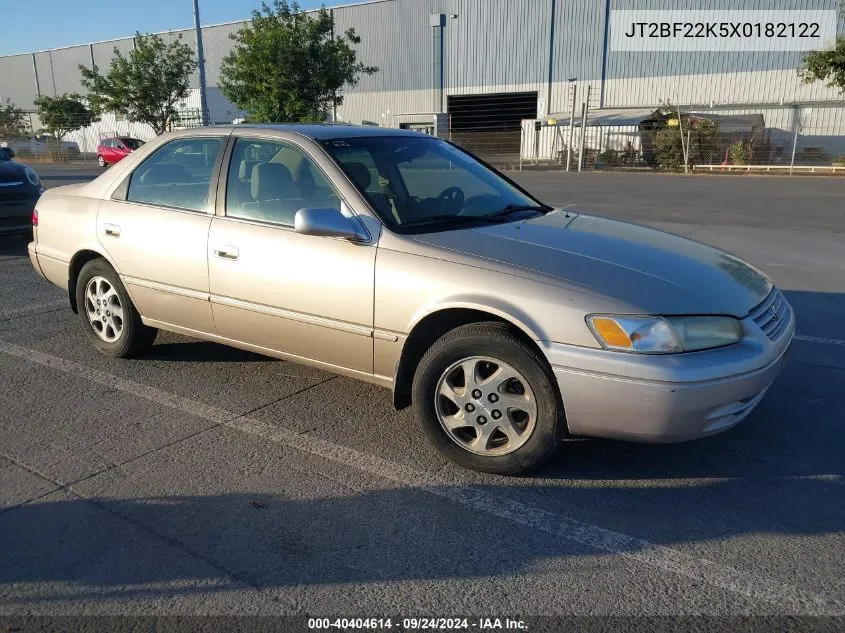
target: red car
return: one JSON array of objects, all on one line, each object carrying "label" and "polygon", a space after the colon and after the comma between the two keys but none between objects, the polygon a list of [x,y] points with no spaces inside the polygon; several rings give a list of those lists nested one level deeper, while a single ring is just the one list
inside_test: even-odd
[{"label": "red car", "polygon": [[102,139],[97,148],[97,160],[100,167],[105,167],[120,161],[126,156],[143,145],[143,141],[129,137],[112,137]]}]

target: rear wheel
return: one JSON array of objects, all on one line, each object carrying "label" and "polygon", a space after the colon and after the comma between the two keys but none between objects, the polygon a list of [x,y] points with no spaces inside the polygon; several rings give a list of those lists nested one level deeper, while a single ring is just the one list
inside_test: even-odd
[{"label": "rear wheel", "polygon": [[88,338],[101,353],[115,357],[128,357],[136,355],[148,349],[153,343],[157,333],[156,329],[145,326],[113,268],[104,259],[96,259],[84,264],[77,281],[76,298],[79,315]]},{"label": "rear wheel", "polygon": [[102,168],[106,167],[107,164],[102,155],[98,155],[97,160],[98,165]]},{"label": "rear wheel", "polygon": [[425,354],[416,371],[413,383],[413,403],[424,432],[439,451],[450,460],[469,469],[500,474],[513,474],[538,466],[555,454],[565,435],[565,419],[547,365],[535,350],[519,338],[508,325],[497,323],[477,323],[460,327],[441,337]]}]

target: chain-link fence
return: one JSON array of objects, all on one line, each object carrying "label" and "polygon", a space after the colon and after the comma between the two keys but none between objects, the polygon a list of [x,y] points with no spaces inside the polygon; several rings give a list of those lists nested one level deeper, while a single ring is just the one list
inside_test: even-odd
[{"label": "chain-link fence", "polygon": [[[683,108],[597,110],[541,119],[524,119],[502,124],[460,122],[450,113],[396,115],[386,124],[445,137],[500,169],[619,170],[655,170],[695,173],[753,172],[845,174],[845,106],[807,107],[794,106],[727,110]],[[19,160],[35,163],[70,163],[96,160],[113,139],[149,140],[156,135],[150,125],[134,122],[113,114],[105,114],[97,121],[67,133],[60,141],[43,130],[36,114],[27,115],[28,133],[0,139],[0,146],[11,147]],[[203,126],[199,109],[186,109],[171,121],[168,129],[183,129]]]},{"label": "chain-link fence", "polygon": [[[25,133],[11,136],[0,136],[0,147],[9,147],[14,151],[16,159],[26,162],[37,163],[77,163],[83,161],[95,162],[104,151],[108,151],[114,140],[118,140],[120,145],[126,145],[125,141],[139,140],[145,142],[155,137],[154,129],[147,124],[130,121],[124,117],[111,113],[106,113],[93,123],[85,125],[80,121],[77,127],[71,121],[67,126],[74,128],[60,139],[44,130],[36,113],[28,113],[25,118]],[[190,109],[182,111],[169,122],[168,129],[172,130],[202,127],[202,118],[199,110]],[[118,145],[110,149],[119,149]]]},{"label": "chain-link fence", "polygon": [[[520,153],[520,168],[570,169],[574,171],[606,169],[653,170],[697,172],[845,173],[845,107],[805,108],[792,107],[754,110],[718,111],[683,109],[672,111],[594,111],[584,125],[582,121],[528,120],[522,122]],[[624,125],[613,124],[624,120]]]}]

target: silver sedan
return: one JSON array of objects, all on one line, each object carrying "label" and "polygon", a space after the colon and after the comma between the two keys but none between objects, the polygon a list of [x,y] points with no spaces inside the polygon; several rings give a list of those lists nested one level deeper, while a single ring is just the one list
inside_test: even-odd
[{"label": "silver sedan", "polygon": [[793,312],[784,297],[760,271],[733,256],[689,240],[639,226],[548,207],[501,174],[446,141],[401,130],[337,126],[218,126],[165,135],[147,144],[88,184],[50,189],[39,201],[30,256],[37,271],[65,291],[91,343],[102,353],[119,357],[141,356],[160,328],[321,368],[391,388],[396,407],[414,406],[424,433],[446,457],[466,467],[494,473],[514,473],[536,466],[553,455],[567,435],[659,442],[684,441],[724,431],[744,419],[762,399],[781,369],[796,328]]}]

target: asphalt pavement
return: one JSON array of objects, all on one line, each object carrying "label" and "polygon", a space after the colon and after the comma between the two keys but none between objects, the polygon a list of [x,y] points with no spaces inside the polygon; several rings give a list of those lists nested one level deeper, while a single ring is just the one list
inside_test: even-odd
[{"label": "asphalt pavement", "polygon": [[[60,292],[32,272],[22,239],[0,239],[0,614],[135,614],[486,615],[768,615],[845,616],[845,237],[845,179],[514,172],[512,176],[547,202],[645,223],[724,248],[758,265],[777,282],[797,311],[799,337],[783,374],[752,416],[722,436],[679,445],[653,446],[604,441],[571,441],[550,465],[532,476],[507,478],[471,473],[448,464],[427,445],[410,411],[394,412],[386,390],[297,365],[163,332],[147,358],[125,361],[97,356]],[[48,187],[92,177],[98,170],[40,169]]]}]

